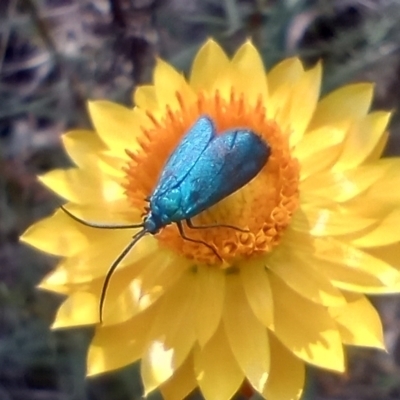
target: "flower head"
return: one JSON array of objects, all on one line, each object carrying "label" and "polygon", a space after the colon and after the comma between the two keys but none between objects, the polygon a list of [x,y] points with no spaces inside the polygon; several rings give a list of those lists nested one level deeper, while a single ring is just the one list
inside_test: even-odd
[{"label": "flower head", "polygon": [[76,167],[66,170],[55,170],[39,178],[43,183],[67,201],[66,210],[87,222],[130,225],[141,222],[148,211],[146,199],[151,195],[167,160],[199,117],[207,114],[212,119],[218,135],[229,129],[245,127],[259,135],[271,148],[270,158],[257,176],[237,191],[193,218],[194,225],[225,224],[243,229],[223,227],[192,229],[184,224],[186,235],[198,242],[184,240],[175,223],[166,226],[157,234],[144,236],[122,260],[111,278],[104,304],[103,319],[99,324],[99,303],[107,270],[138,230],[103,230],[83,225],[61,210],[29,228],[21,239],[41,250],[62,257],[56,269],[43,280],[40,287],[67,295],[56,316],[54,328],[96,324],[96,332],[88,353],[88,375],[100,374],[141,360],[141,371],[146,394],[159,387],[166,399],[181,399],[198,386],[207,400],[230,399],[245,381],[268,400],[299,399],[303,389],[305,363],[336,371],[345,371],[343,344],[384,348],[380,319],[364,294],[400,292],[400,274],[397,266],[400,232],[394,229],[400,219],[400,194],[392,187],[398,187],[400,159],[379,159],[387,138],[386,128],[390,115],[386,112],[369,112],[373,89],[371,84],[352,84],[337,90],[320,101],[321,63],[306,71],[297,58],[286,59],[266,74],[259,54],[250,42],[245,43],[230,60],[216,43],[210,40],[198,51],[188,80],[160,59],[155,68],[153,85],[139,87],[134,94],[135,107],[130,109],[105,101],[91,102],[89,108],[95,132],[79,130],[64,134],[63,143]]}]

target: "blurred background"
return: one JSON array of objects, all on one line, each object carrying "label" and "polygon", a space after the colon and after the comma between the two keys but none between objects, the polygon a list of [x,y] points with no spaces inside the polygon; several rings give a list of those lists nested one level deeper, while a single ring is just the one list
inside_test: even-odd
[{"label": "blurred background", "polygon": [[[141,386],[136,366],[95,378],[85,379],[85,356],[92,333],[91,329],[74,329],[51,332],[49,328],[62,297],[34,289],[36,285],[57,261],[17,243],[18,236],[33,222],[51,213],[58,203],[56,198],[36,181],[36,175],[70,164],[60,145],[60,135],[71,127],[90,127],[86,106],[87,99],[108,99],[131,105],[132,90],[138,85],[150,82],[155,58],[160,56],[187,73],[197,48],[211,35],[231,54],[249,36],[261,52],[268,68],[289,55],[299,55],[307,66],[322,58],[325,68],[323,93],[352,81],[373,81],[376,85],[374,107],[388,110],[400,108],[400,0],[99,0],[0,0],[0,400],[123,400],[141,398]],[[348,349],[349,372],[343,376],[309,369],[308,388],[303,400],[377,400],[400,399],[400,295],[372,299],[382,316],[389,353],[363,349]],[[400,155],[400,117],[394,113],[386,155]],[[161,398],[156,392],[151,398]]]}]

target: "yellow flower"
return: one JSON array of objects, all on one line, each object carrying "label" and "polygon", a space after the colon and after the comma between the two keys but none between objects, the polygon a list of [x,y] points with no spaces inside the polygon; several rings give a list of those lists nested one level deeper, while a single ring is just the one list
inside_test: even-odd
[{"label": "yellow flower", "polygon": [[89,109],[95,132],[80,130],[69,132],[63,138],[65,148],[76,167],[66,170],[55,170],[39,178],[44,184],[68,201],[66,209],[85,221],[119,224],[141,223],[147,202],[168,157],[200,115],[209,115],[220,132],[236,127],[248,127],[264,138],[272,148],[271,157],[257,177],[232,195],[200,214],[194,221],[197,225],[216,223],[246,228],[248,233],[226,228],[195,230],[185,227],[187,236],[211,244],[222,258],[222,263],[207,246],[183,240],[175,225],[168,226],[156,235],[148,235],[141,239],[113,274],[104,304],[103,322],[99,324],[99,300],[107,270],[137,230],[102,230],[84,226],[60,210],[29,228],[22,239],[38,249],[62,257],[56,269],[42,281],[41,287],[68,296],[55,317],[54,328],[96,324],[96,332],[88,353],[88,375],[100,374],[141,360],[141,372],[146,394],[158,388],[166,399],[180,400],[198,386],[207,400],[230,399],[245,381],[268,400],[299,399],[303,389],[305,363],[340,372],[345,370],[343,344],[384,348],[380,319],[364,294],[400,292],[399,253],[400,191],[399,158],[379,159],[387,138],[388,112],[369,112],[374,87],[367,83],[348,85],[319,100],[322,64],[305,71],[298,58],[288,58],[266,74],[259,54],[250,42],[245,43],[230,60],[216,43],[210,40],[198,51],[188,80],[163,61],[158,60],[154,73],[154,84],[140,87],[134,93],[134,109],[103,101],[90,102]]}]

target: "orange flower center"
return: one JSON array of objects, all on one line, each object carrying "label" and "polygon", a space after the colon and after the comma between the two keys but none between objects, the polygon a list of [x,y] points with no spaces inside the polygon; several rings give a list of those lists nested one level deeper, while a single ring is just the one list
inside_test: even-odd
[{"label": "orange flower center", "polygon": [[140,142],[142,150],[135,154],[126,150],[131,159],[126,168],[126,193],[132,205],[146,210],[146,200],[153,191],[162,170],[168,158],[200,115],[207,115],[212,118],[219,133],[238,127],[251,129],[265,139],[271,149],[271,154],[265,166],[256,177],[239,190],[193,218],[193,225],[209,225],[222,224],[234,226],[248,232],[222,227],[202,229],[191,229],[184,223],[185,234],[192,239],[206,243],[214,249],[220,258],[207,246],[201,243],[193,243],[182,238],[175,224],[166,226],[156,236],[161,245],[172,249],[188,258],[204,263],[228,266],[240,259],[267,252],[277,245],[299,202],[299,164],[291,155],[287,133],[283,133],[275,122],[267,118],[266,111],[260,98],[255,106],[247,103],[243,95],[238,95],[232,88],[230,99],[226,100],[221,97],[218,91],[212,96],[200,93],[195,103],[190,106],[186,105],[180,93],[176,93],[180,106],[177,110],[173,111],[168,107],[163,118],[158,119],[148,112],[154,126],[150,129],[143,129],[144,134]]}]

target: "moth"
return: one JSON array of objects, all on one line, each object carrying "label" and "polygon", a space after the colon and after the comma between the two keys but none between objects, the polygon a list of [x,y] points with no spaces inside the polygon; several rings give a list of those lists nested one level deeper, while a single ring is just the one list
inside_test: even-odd
[{"label": "moth", "polygon": [[186,240],[203,244],[208,247],[220,258],[215,249],[209,243],[189,238],[183,228],[183,220],[190,229],[205,229],[213,227],[225,227],[242,230],[237,227],[222,224],[194,226],[191,219],[241,188],[253,179],[267,163],[271,150],[267,142],[252,130],[245,128],[234,128],[218,134],[213,121],[208,115],[202,115],[186,133],[165,164],[152,193],[146,200],[149,204],[143,220],[140,224],[128,225],[109,225],[88,222],[73,215],[66,208],[60,207],[73,219],[87,226],[104,229],[125,229],[142,228],[132,239],[110,266],[104,282],[99,305],[100,321],[102,321],[102,313],[107,290],[112,274],[124,258],[141,238],[147,234],[155,235],[163,228],[173,223],[177,225],[180,235]]}]

